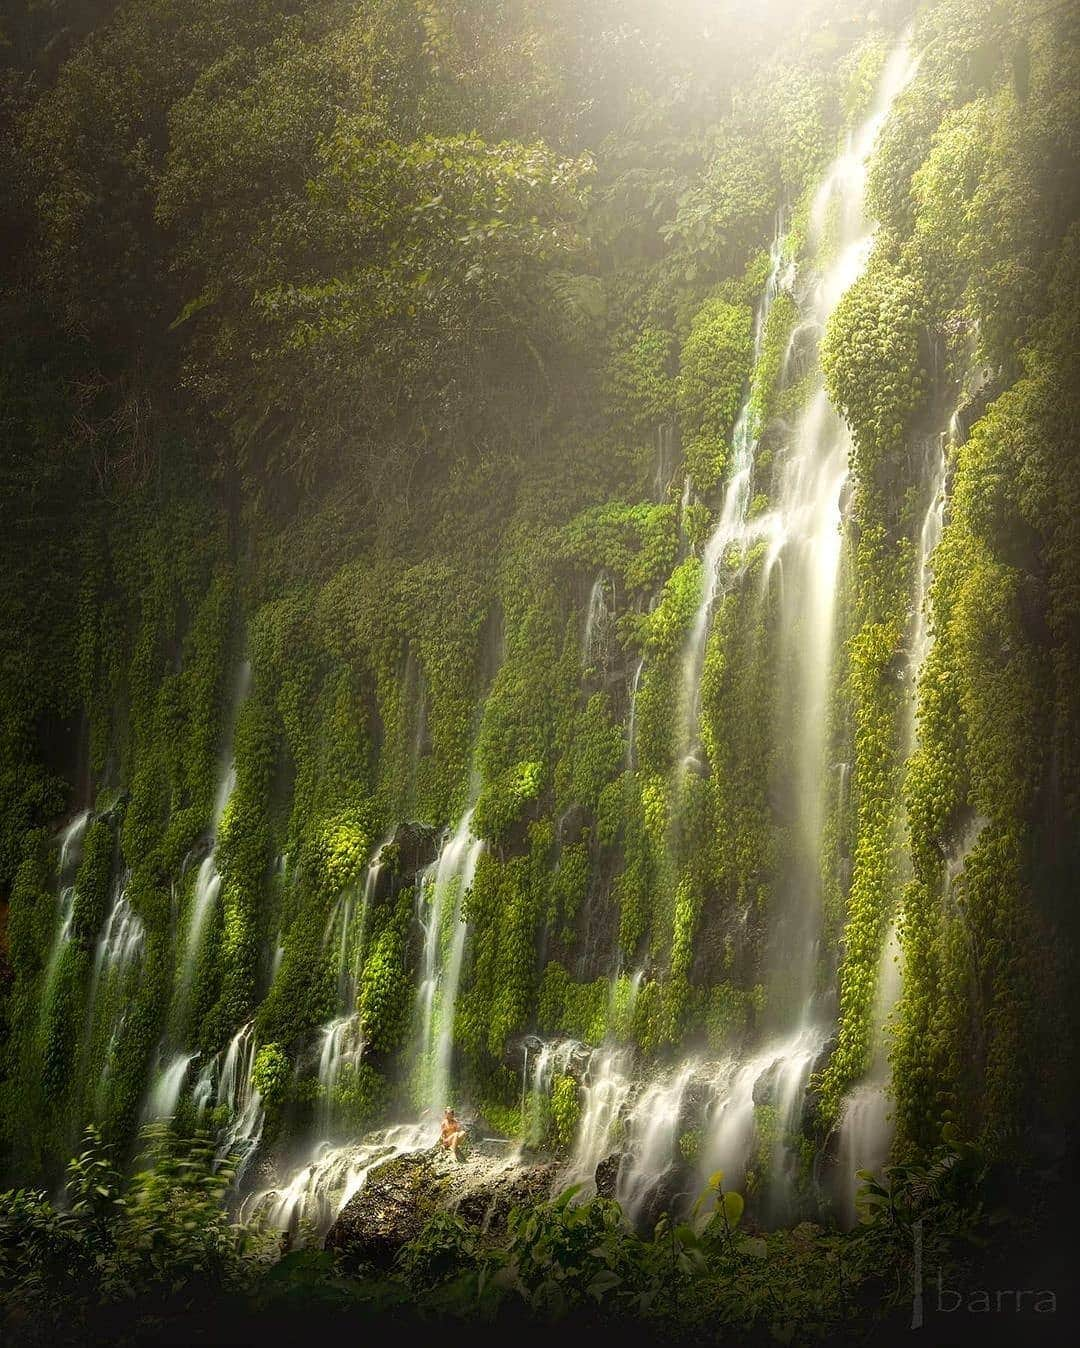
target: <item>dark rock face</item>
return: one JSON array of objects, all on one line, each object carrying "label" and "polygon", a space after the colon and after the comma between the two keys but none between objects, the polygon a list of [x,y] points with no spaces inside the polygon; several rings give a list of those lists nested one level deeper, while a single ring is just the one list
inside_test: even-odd
[{"label": "dark rock face", "polygon": [[411,883],[416,875],[435,860],[439,850],[439,831],[431,826],[420,822],[405,822],[398,827],[391,841],[382,848],[381,859],[384,864],[385,875],[380,877],[380,884],[376,888],[376,898],[383,897],[379,892],[379,886],[388,887],[391,876],[400,884]]},{"label": "dark rock face", "polygon": [[385,1268],[390,1266],[400,1249],[419,1234],[438,1206],[443,1186],[429,1153],[417,1153],[392,1159],[369,1175],[366,1184],[345,1206],[326,1237],[325,1248],[339,1252],[348,1268],[363,1265]]},{"label": "dark rock face", "polygon": [[614,1152],[600,1161],[594,1173],[597,1195],[603,1198],[615,1198],[620,1165],[622,1160],[622,1153]]}]

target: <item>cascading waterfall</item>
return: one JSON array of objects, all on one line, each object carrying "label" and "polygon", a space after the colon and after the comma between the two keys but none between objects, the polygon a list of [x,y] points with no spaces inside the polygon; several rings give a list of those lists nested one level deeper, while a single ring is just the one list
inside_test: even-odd
[{"label": "cascading waterfall", "polygon": [[[212,839],[210,850],[200,865],[191,902],[178,965],[176,1000],[178,1014],[184,1011],[202,947],[206,923],[220,893],[221,879],[216,867],[216,848],[222,820],[236,783],[235,763],[230,754],[224,761],[224,770],[217,787],[211,830]],[[233,724],[250,685],[250,664],[243,662],[237,682],[231,718]]]},{"label": "cascading waterfall", "polygon": [[355,887],[348,888],[336,901],[324,937],[324,947],[333,942],[336,946],[336,979],[338,1014],[320,1030],[318,1077],[322,1092],[321,1121],[328,1126],[333,1112],[335,1094],[345,1065],[356,1066],[362,1058],[364,1045],[357,1008],[359,977],[364,954],[368,918],[382,869],[384,848],[393,840],[391,836],[378,845],[368,865],[358,899]]},{"label": "cascading waterfall", "polygon": [[584,1193],[592,1191],[597,1165],[611,1153],[615,1127],[620,1121],[633,1091],[632,1056],[629,1050],[605,1045],[591,1053],[582,1081],[582,1103],[581,1116],[573,1151],[565,1176],[565,1183],[581,1185]]},{"label": "cascading waterfall", "polygon": [[[842,499],[848,479],[851,438],[847,426],[830,405],[820,371],[814,375],[811,394],[781,454],[774,487],[773,541],[766,556],[763,585],[775,568],[779,601],[779,666],[777,734],[789,804],[791,843],[777,889],[778,906],[771,924],[768,964],[774,1021],[806,1026],[812,1022],[821,911],[820,857],[823,826],[830,803],[831,775],[826,771],[836,623],[836,605],[842,545]],[[873,228],[864,215],[867,160],[890,106],[915,71],[906,44],[901,44],[886,61],[872,110],[827,171],[812,203],[809,225],[811,279],[802,300],[803,321],[820,337],[842,296],[863,271],[873,243]]]},{"label": "cascading waterfall", "polygon": [[[682,749],[692,755],[695,742],[705,650],[722,572],[732,548],[753,541],[769,524],[768,517],[750,523],[748,517],[758,428],[753,424],[752,389],[747,392],[733,431],[731,468],[718,520],[705,545],[702,556],[702,592],[683,656],[683,706],[686,719]],[[783,221],[779,221],[770,252],[770,268],[765,287],[754,314],[752,353],[755,366],[759,357],[768,314],[782,281]]]},{"label": "cascading waterfall", "polygon": [[[901,949],[895,920],[884,943],[878,969],[872,1024],[874,1037],[869,1068],[863,1080],[847,1095],[838,1127],[837,1162],[839,1170],[841,1214],[849,1224],[856,1220],[855,1199],[859,1185],[855,1177],[859,1170],[878,1170],[888,1159],[893,1130],[890,1106],[887,1024],[901,992]],[[946,504],[946,482],[950,453],[958,441],[958,415],[954,409],[945,432],[935,438],[929,448],[926,471],[927,495],[917,542],[911,629],[908,641],[905,683],[908,691],[901,737],[903,755],[909,758],[917,746],[916,697],[918,679],[930,649],[931,637],[927,600],[932,573],[932,557],[942,534]]]},{"label": "cascading waterfall", "polygon": [[[438,1118],[450,1097],[454,1017],[464,957],[467,926],[462,914],[463,898],[471,886],[483,844],[471,834],[472,808],[468,809],[445,840],[436,860],[419,875],[417,885],[417,917],[424,934],[419,983],[414,1011],[414,1035],[420,1120],[377,1131],[359,1141],[336,1146],[320,1138],[307,1160],[285,1182],[250,1194],[241,1208],[244,1216],[257,1216],[278,1229],[293,1230],[302,1225],[323,1234],[352,1196],[362,1188],[371,1170],[390,1159],[430,1147],[437,1137]],[[342,1066],[350,1017],[342,1017],[324,1027],[318,1075],[325,1085]],[[365,890],[373,894],[382,850],[380,846],[369,868]]]},{"label": "cascading waterfall", "polygon": [[[623,1158],[618,1175],[615,1195],[628,1219],[633,1223],[640,1218],[649,1198],[677,1163],[680,1126],[687,1089],[698,1071],[698,1064],[691,1059],[666,1078],[652,1082],[644,1087],[633,1104],[626,1122],[626,1139]],[[675,1195],[664,1195],[670,1201]]]},{"label": "cascading waterfall", "polygon": [[449,1102],[449,1095],[454,1019],[467,933],[462,907],[465,894],[470,888],[484,843],[471,835],[472,808],[468,809],[444,845],[436,861],[424,872],[417,890],[418,919],[424,932],[421,979],[416,998],[417,1062],[421,1076],[420,1098],[424,1112],[435,1118]]},{"label": "cascading waterfall", "polygon": [[[222,758],[222,770],[216,791],[209,852],[200,865],[179,950],[170,1018],[170,1030],[158,1051],[158,1067],[143,1111],[147,1120],[170,1117],[174,1112],[185,1084],[188,1068],[198,1055],[172,1045],[169,1039],[184,1038],[195,974],[202,948],[206,925],[221,889],[221,879],[216,866],[216,848],[222,820],[236,783],[236,768],[231,750]],[[229,721],[229,745],[239,710],[250,688],[251,666],[245,661],[241,666],[235,685]]]},{"label": "cascading waterfall", "polygon": [[71,938],[74,917],[76,893],[74,879],[81,855],[82,844],[91,816],[88,810],[79,813],[62,832],[56,871],[57,899],[56,932],[46,964],[40,1003],[42,1014],[48,1006],[50,993],[63,953]]},{"label": "cascading waterfall", "polygon": [[127,897],[127,875],[122,875],[114,888],[112,902],[96,944],[88,995],[83,1057],[79,1077],[92,1089],[95,1117],[101,1114],[107,1085],[113,1069],[113,1055],[127,1011],[127,998],[144,952],[145,932],[143,922],[131,907]]},{"label": "cascading waterfall", "polygon": [[879,964],[873,1014],[874,1039],[869,1069],[864,1080],[851,1091],[845,1100],[839,1127],[837,1158],[843,1188],[841,1194],[841,1215],[846,1222],[853,1224],[856,1218],[855,1199],[859,1184],[855,1177],[857,1172],[865,1169],[877,1171],[887,1162],[892,1139],[892,1128],[888,1087],[889,1074],[887,1024],[888,1018],[900,995],[901,983],[900,946],[897,928],[894,923],[888,934]]},{"label": "cascading waterfall", "polygon": [[606,661],[613,601],[613,581],[602,571],[593,583],[590,593],[581,647],[581,661],[583,668],[587,671],[598,667],[602,669]]}]

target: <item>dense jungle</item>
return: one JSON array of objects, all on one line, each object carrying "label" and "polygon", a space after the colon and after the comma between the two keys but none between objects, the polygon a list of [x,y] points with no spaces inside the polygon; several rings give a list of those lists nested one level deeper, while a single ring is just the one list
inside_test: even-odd
[{"label": "dense jungle", "polygon": [[1072,1342],[1075,1314],[1080,776],[1080,2],[1032,0],[5,0],[0,29],[0,1340],[14,1344],[239,1344],[386,1331],[483,1343],[613,1334],[625,1343]]}]

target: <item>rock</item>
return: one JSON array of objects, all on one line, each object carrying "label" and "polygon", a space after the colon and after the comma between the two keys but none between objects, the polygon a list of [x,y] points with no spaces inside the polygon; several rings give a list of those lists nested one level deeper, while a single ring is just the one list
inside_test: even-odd
[{"label": "rock", "polygon": [[507,1166],[495,1159],[486,1174],[479,1170],[474,1162],[467,1163],[460,1174],[460,1191],[448,1204],[463,1220],[489,1234],[499,1234],[505,1231],[510,1211],[515,1207],[543,1202],[550,1196],[558,1170],[554,1163]]},{"label": "rock", "polygon": [[615,1198],[617,1183],[622,1157],[620,1153],[615,1152],[610,1154],[599,1162],[594,1173],[597,1195],[604,1198]]},{"label": "rock", "polygon": [[374,898],[381,898],[380,886],[393,876],[399,884],[411,883],[417,874],[436,859],[439,849],[439,831],[428,824],[413,821],[400,824],[396,830],[391,841],[385,844],[380,855],[385,875],[380,875]]},{"label": "rock", "polygon": [[417,1236],[437,1209],[444,1186],[430,1153],[416,1153],[393,1158],[370,1174],[364,1186],[345,1206],[326,1237],[325,1248],[339,1252],[348,1268],[366,1265],[382,1268],[390,1267],[400,1248]]},{"label": "rock", "polygon": [[561,848],[581,842],[589,822],[589,815],[585,808],[577,803],[569,807],[560,817],[556,826],[556,840]]}]

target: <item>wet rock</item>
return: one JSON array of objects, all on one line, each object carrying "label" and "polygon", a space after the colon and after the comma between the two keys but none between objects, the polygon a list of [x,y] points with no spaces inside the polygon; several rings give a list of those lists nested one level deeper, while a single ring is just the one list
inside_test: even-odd
[{"label": "wet rock", "polygon": [[618,1178],[622,1157],[620,1153],[612,1153],[599,1162],[594,1173],[597,1195],[604,1198],[614,1198],[616,1193]]},{"label": "wet rock", "polygon": [[[410,883],[416,874],[434,861],[439,851],[439,831],[433,827],[424,823],[413,821],[399,825],[391,841],[383,847],[381,857],[389,880],[391,874],[400,883]],[[375,898],[381,897],[377,892]]]},{"label": "wet rock", "polygon": [[675,1217],[682,1216],[691,1208],[700,1185],[690,1167],[682,1164],[672,1166],[659,1177],[646,1196],[635,1216],[635,1226],[641,1235],[650,1236],[661,1217],[668,1213]]},{"label": "wet rock", "polygon": [[556,842],[563,847],[581,842],[589,822],[589,815],[587,810],[579,804],[573,804],[559,818],[556,829]]},{"label": "wet rock", "polygon": [[400,1249],[419,1234],[438,1207],[445,1187],[430,1153],[416,1153],[392,1159],[372,1172],[363,1188],[346,1204],[326,1237],[325,1248],[339,1252],[347,1267],[369,1266],[389,1268]]},{"label": "wet rock", "polygon": [[450,1199],[450,1206],[463,1220],[489,1234],[498,1235],[506,1230],[509,1214],[513,1208],[541,1203],[550,1197],[559,1168],[552,1162],[529,1165],[499,1165],[497,1161],[486,1173],[470,1162],[459,1176],[460,1193]]}]

